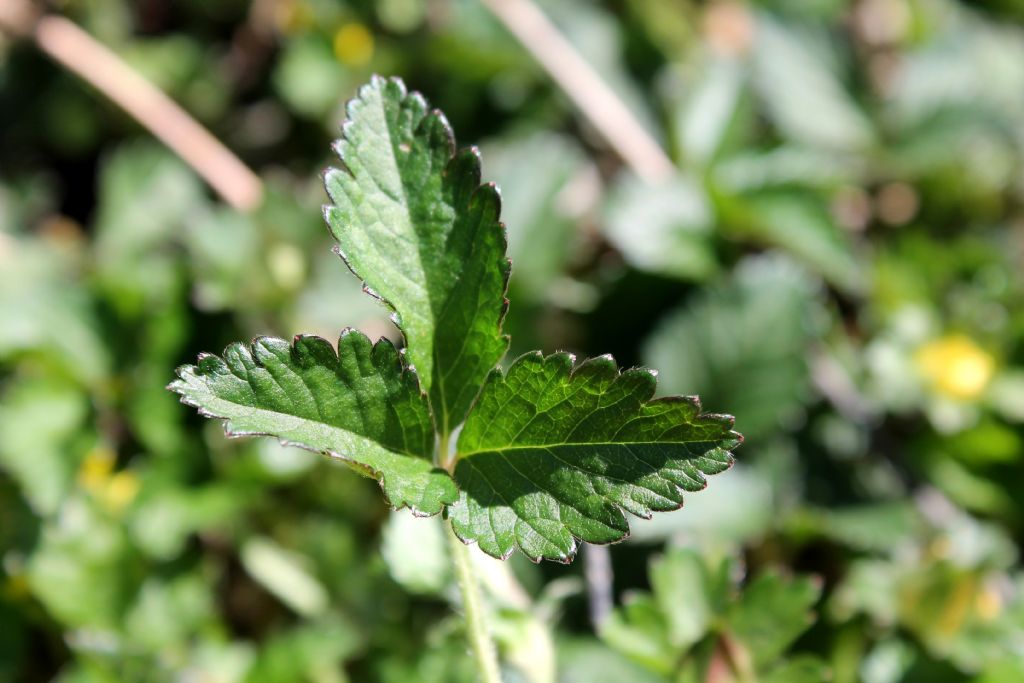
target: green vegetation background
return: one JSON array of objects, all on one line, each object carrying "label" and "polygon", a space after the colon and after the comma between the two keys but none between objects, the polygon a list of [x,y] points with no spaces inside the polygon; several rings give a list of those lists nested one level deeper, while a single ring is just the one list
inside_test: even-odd
[{"label": "green vegetation background", "polygon": [[[1019,3],[940,0],[770,0],[751,4],[665,0],[549,0],[541,5],[679,164],[678,178],[652,187],[627,170],[530,57],[475,0],[229,0],[65,0],[55,5],[174,97],[261,174],[269,194],[259,212],[240,216],[217,201],[190,170],[112,105],[23,43],[0,41],[0,680],[72,683],[469,682],[472,677],[437,522],[388,513],[374,484],[337,464],[266,440],[229,441],[164,390],[175,366],[237,338],[310,332],[333,338],[347,325],[396,338],[383,308],[364,294],[329,248],[319,173],[327,166],[343,103],[372,72],[399,75],[447,113],[462,143],[482,146],[485,177],[501,184],[514,264],[509,321],[514,351],[565,349],[659,368],[662,393],[700,393],[707,410],[734,413],[747,439],[736,466],[676,513],[635,521],[633,539],[610,548],[611,582],[583,574],[605,556],[589,552],[573,566],[483,563],[507,680],[524,682],[835,683],[1013,683],[1024,680],[1024,501],[1024,33]],[[599,607],[604,588],[615,598],[611,615]]]}]

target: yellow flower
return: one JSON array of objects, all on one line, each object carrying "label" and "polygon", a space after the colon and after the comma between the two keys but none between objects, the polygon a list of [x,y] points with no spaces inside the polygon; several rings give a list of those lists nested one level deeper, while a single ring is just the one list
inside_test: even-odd
[{"label": "yellow flower", "polygon": [[109,513],[117,515],[137,496],[140,484],[135,473],[129,470],[114,471],[117,456],[110,449],[99,447],[90,451],[86,456],[80,468],[78,475],[79,484],[99,501]]},{"label": "yellow flower", "polygon": [[371,32],[363,25],[357,22],[343,24],[336,32],[333,39],[333,50],[338,61],[349,66],[362,66],[368,63],[374,54],[374,38]]},{"label": "yellow flower", "polygon": [[136,496],[140,487],[139,481],[135,474],[128,470],[123,470],[116,473],[110,480],[102,494],[102,500],[107,510],[113,514],[119,514]]},{"label": "yellow flower", "polygon": [[937,392],[953,399],[970,400],[978,398],[988,385],[994,373],[995,363],[993,356],[980,347],[969,337],[959,334],[953,334],[932,341],[919,348],[915,356],[915,361],[919,371],[925,379]]},{"label": "yellow flower", "polygon": [[78,473],[79,484],[85,489],[94,493],[105,487],[114,468],[116,456],[109,448],[98,447],[89,451],[82,463]]},{"label": "yellow flower", "polygon": [[975,612],[982,621],[991,621],[997,618],[1003,612],[1003,602],[1002,598],[997,590],[991,586],[985,586],[978,593],[975,599]]}]

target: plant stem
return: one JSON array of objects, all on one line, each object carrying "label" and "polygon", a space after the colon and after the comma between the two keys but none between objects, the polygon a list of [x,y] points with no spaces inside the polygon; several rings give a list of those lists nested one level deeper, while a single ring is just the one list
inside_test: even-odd
[{"label": "plant stem", "polygon": [[448,523],[448,534],[451,554],[455,567],[462,598],[462,603],[467,634],[476,665],[479,683],[501,683],[501,679],[495,649],[491,638],[479,585],[469,548],[458,538]]}]

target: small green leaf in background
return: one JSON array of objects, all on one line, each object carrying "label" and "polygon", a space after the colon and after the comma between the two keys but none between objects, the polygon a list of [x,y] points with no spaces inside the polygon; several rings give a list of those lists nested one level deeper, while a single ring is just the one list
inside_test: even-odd
[{"label": "small green leaf in background", "polygon": [[335,144],[345,168],[329,170],[324,179],[333,204],[325,209],[325,216],[345,261],[372,291],[396,311],[396,322],[406,337],[408,357],[429,394],[438,430],[448,435],[463,419],[486,376],[504,354],[509,340],[500,333],[507,302],[504,297],[510,268],[505,255],[506,237],[499,219],[500,199],[495,185],[480,185],[480,158],[475,148],[456,152],[453,134],[443,114],[431,110],[421,95],[407,92],[402,81],[376,77],[349,103],[341,140]]},{"label": "small green leaf in background", "polygon": [[59,522],[45,527],[38,547],[27,565],[27,579],[33,594],[55,617],[72,626],[114,630],[138,583],[137,566],[124,531],[114,520],[107,518],[81,498],[67,503]]},{"label": "small green leaf in background", "polygon": [[[483,147],[486,173],[496,180],[502,191],[502,220],[507,227],[509,253],[514,266],[511,281],[517,311],[525,303],[553,303],[570,306],[569,290],[558,279],[564,272],[571,255],[576,255],[574,214],[589,208],[587,192],[573,191],[572,185],[588,174],[594,174],[594,201],[597,194],[596,171],[590,167],[578,143],[565,136],[545,132]],[[568,206],[583,199],[584,206]]]},{"label": "small green leaf in background", "polygon": [[627,681],[631,683],[662,683],[664,679],[657,675],[635,664],[615,651],[595,642],[580,639],[575,641],[567,641],[559,643],[560,667],[559,683],[594,683],[598,681]]},{"label": "small green leaf in background", "polygon": [[72,486],[81,454],[76,454],[73,439],[82,427],[89,411],[84,397],[75,387],[59,382],[25,380],[5,386],[0,395],[0,432],[4,437],[0,444],[0,470],[20,484],[29,503],[38,515],[45,517],[56,513]]},{"label": "small green leaf in background", "polygon": [[659,185],[652,185],[633,175],[626,174],[613,187],[602,228],[607,238],[634,268],[673,277],[701,280],[712,274],[717,266],[711,239],[712,218],[709,203],[702,188],[691,178],[675,177]]},{"label": "small green leaf in background", "polygon": [[505,374],[498,370],[491,375],[458,440],[455,478],[463,492],[459,505],[451,509],[453,528],[462,539],[476,541],[487,554],[505,559],[516,547],[530,557],[570,561],[576,552],[576,538],[595,543],[617,542],[629,533],[623,510],[645,518],[655,511],[676,510],[682,505],[682,491],[701,491],[707,484],[705,476],[727,470],[734,461],[730,452],[742,439],[730,429],[734,421],[729,416],[702,414],[697,399],[676,397],[653,400],[656,381],[653,371],[635,368],[620,372],[610,357],[593,358],[574,367],[574,357],[563,353],[545,357],[536,352],[519,358]]},{"label": "small green leaf in background", "polygon": [[668,316],[648,339],[644,351],[644,361],[659,370],[659,380],[667,390],[699,393],[709,404],[744,417],[745,432],[751,437],[772,433],[782,425],[799,420],[810,397],[808,357],[815,333],[825,316],[820,299],[820,285],[805,270],[782,256],[750,258],[738,265],[730,279],[699,294],[693,301]]},{"label": "small green leaf in background", "polygon": [[[614,649],[671,680],[692,680],[684,676],[717,667],[728,681],[771,681],[775,683],[822,683],[825,666],[818,658],[799,654],[787,660],[786,655],[795,641],[816,619],[811,609],[821,596],[821,581],[811,577],[784,578],[770,570],[756,576],[742,589],[737,585],[738,565],[735,555],[718,556],[686,548],[675,548],[650,563],[651,593],[630,593],[621,608],[615,611],[601,629],[601,637]],[[722,651],[730,653],[722,659]]]},{"label": "small green leaf in background", "polygon": [[302,557],[281,547],[270,539],[262,538],[252,538],[241,548],[240,558],[243,565],[251,576],[296,612],[309,618],[323,614],[329,608],[329,596],[323,586],[308,570]]},{"label": "small green leaf in background", "polygon": [[759,679],[760,683],[821,683],[830,679],[828,666],[821,660],[813,656],[801,655],[781,664]]},{"label": "small green leaf in background", "polygon": [[197,630],[215,623],[215,604],[213,592],[200,572],[180,574],[169,581],[154,577],[147,579],[140,588],[136,600],[125,616],[124,623],[126,631],[131,634],[132,641],[150,649],[182,647],[187,644],[190,634]]},{"label": "small green leaf in background", "polygon": [[294,681],[313,681],[317,683],[346,683],[350,680],[345,674],[341,663],[360,649],[362,637],[356,626],[334,615],[328,615],[292,628],[274,633],[248,670],[244,683],[290,683]]},{"label": "small green leaf in background", "polygon": [[418,518],[409,515],[392,512],[383,531],[381,552],[393,579],[413,594],[438,595],[453,581],[451,562],[447,554],[447,546],[444,535],[447,531],[441,523],[440,518]]},{"label": "small green leaf in background", "polygon": [[769,571],[758,576],[745,588],[739,601],[728,614],[730,633],[745,646],[756,668],[762,669],[777,661],[797,638],[802,633],[815,621],[815,615],[810,611],[820,598],[822,587],[821,580],[809,577],[785,578],[774,572]]},{"label": "small green leaf in background", "polygon": [[0,361],[25,354],[44,359],[83,384],[95,385],[108,375],[111,363],[111,350],[104,345],[97,315],[89,295],[79,283],[81,267],[78,245],[73,241],[68,244],[51,243],[43,240],[0,234],[0,310],[3,314],[3,323],[0,327]]},{"label": "small green leaf in background", "polygon": [[873,135],[869,122],[845,89],[838,73],[839,69],[827,35],[812,25],[788,25],[766,14],[757,16],[757,38],[754,76],[757,89],[776,126],[789,138],[812,147],[843,150],[863,148],[872,141]]}]

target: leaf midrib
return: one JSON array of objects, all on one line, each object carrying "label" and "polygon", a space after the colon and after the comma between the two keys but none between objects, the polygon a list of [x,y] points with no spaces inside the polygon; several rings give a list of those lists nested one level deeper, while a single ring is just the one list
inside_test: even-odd
[{"label": "leaf midrib", "polygon": [[657,441],[603,441],[581,442],[563,442],[544,444],[527,444],[478,449],[465,453],[457,453],[456,462],[470,457],[488,453],[504,453],[509,451],[543,449],[549,449],[562,446],[573,447],[616,446],[627,448],[634,446],[665,446],[706,443],[718,448],[717,444],[722,440],[730,437],[725,435],[720,439]]}]

